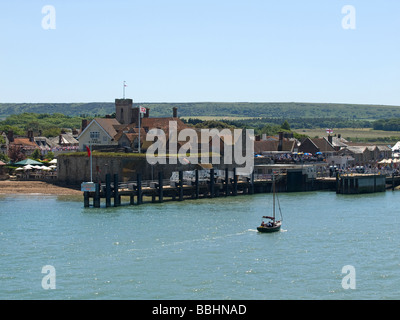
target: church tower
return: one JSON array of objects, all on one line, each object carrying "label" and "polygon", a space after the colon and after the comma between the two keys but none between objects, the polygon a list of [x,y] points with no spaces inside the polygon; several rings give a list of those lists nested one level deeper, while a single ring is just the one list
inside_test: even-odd
[{"label": "church tower", "polygon": [[116,116],[116,120],[122,124],[128,124],[132,123],[133,109],[132,104],[133,106],[133,100],[131,99],[115,99]]}]

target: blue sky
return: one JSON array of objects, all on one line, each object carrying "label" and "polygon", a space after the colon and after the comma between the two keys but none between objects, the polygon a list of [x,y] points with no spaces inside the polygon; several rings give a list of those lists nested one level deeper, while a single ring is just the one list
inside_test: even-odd
[{"label": "blue sky", "polygon": [[[135,102],[196,102],[200,101],[233,102],[314,102],[400,105],[400,0],[371,1],[307,0],[245,0],[156,0],[136,1],[132,0],[96,1],[16,0],[0,2],[0,102],[111,102],[122,97],[122,83],[127,81],[126,97],[133,98]],[[342,7],[352,5],[356,11],[356,29],[342,28]],[[41,13],[44,5],[54,6],[56,28],[47,30],[42,27],[42,20],[48,15]]]}]

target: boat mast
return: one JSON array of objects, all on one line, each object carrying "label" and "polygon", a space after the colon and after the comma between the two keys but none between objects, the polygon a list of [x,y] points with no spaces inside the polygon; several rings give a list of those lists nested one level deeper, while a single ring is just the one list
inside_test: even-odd
[{"label": "boat mast", "polygon": [[273,220],[275,221],[275,175],[273,172],[273,218],[274,218]]}]

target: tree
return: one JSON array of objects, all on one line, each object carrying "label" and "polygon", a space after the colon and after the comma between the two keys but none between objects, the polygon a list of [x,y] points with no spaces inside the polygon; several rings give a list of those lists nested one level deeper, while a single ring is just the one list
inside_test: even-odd
[{"label": "tree", "polygon": [[290,127],[290,125],[286,119],[282,124],[281,127],[281,129],[289,131],[291,130]]},{"label": "tree", "polygon": [[25,156],[22,150],[22,147],[17,145],[11,145],[9,148],[9,153],[8,155],[11,161],[12,162],[14,163],[22,160],[25,159]]},{"label": "tree", "polygon": [[1,152],[0,153],[0,161],[4,161],[2,162],[7,163],[10,161],[9,157],[5,154]]},{"label": "tree", "polygon": [[37,160],[41,159],[41,153],[39,149],[35,149],[33,153],[31,154],[30,158],[33,158],[31,159]]},{"label": "tree", "polygon": [[46,159],[51,160],[53,160],[55,155],[54,154],[52,151],[49,151],[46,156]]}]

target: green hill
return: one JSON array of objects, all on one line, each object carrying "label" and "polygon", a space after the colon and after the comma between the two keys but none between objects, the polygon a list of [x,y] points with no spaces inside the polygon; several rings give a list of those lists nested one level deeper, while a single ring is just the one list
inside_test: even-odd
[{"label": "green hill", "polygon": [[[258,117],[281,118],[339,118],[355,120],[372,120],[392,118],[400,118],[400,106],[370,105],[340,104],[308,103],[297,103],[293,102],[287,103],[247,103],[243,102],[231,103],[201,102],[196,103],[142,103],[141,105],[151,109],[150,116],[157,117],[171,116],[173,106],[178,107],[179,116],[186,117],[212,116],[219,117]],[[61,113],[68,116],[90,116],[111,114],[115,112],[115,107],[113,102],[94,102],[92,103],[20,103],[16,104],[8,103],[0,103],[0,118],[4,118],[13,114],[30,113],[45,113],[50,114],[57,113]]]}]

